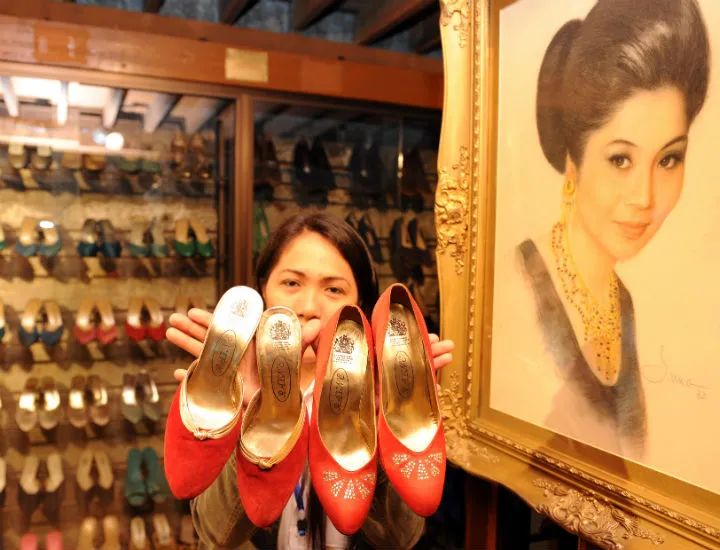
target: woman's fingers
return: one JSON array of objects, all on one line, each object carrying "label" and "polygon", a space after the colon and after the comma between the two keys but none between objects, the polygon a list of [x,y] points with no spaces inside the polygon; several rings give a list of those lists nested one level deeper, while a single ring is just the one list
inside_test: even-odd
[{"label": "woman's fingers", "polygon": [[203,342],[196,339],[190,336],[184,332],[173,327],[170,327],[166,332],[166,338],[172,343],[196,357],[200,356],[203,346]]},{"label": "woman's fingers", "polygon": [[188,316],[191,320],[205,328],[209,327],[212,319],[212,313],[208,311],[198,308],[191,308],[188,312]]},{"label": "woman's fingers", "polygon": [[172,313],[169,319],[170,326],[173,327],[198,341],[203,342],[207,331],[206,326],[198,322],[187,316],[176,313]]},{"label": "woman's fingers", "polygon": [[435,357],[434,356],[433,365],[436,370],[440,369],[446,366],[452,362],[452,353],[446,353]]},{"label": "woman's fingers", "polygon": [[302,329],[302,344],[303,354],[307,346],[313,345],[313,349],[316,347],[318,338],[322,327],[320,319],[311,319],[303,324]]},{"label": "woman's fingers", "polygon": [[173,373],[174,379],[178,382],[182,382],[186,375],[187,371],[186,369],[175,369]]},{"label": "woman's fingers", "polygon": [[432,357],[436,357],[443,354],[452,352],[455,347],[453,340],[442,340],[431,344]]}]

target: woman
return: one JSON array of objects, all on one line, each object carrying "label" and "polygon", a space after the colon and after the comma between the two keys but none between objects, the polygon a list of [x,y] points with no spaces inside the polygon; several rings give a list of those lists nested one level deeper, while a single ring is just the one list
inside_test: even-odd
[{"label": "woman", "polygon": [[556,365],[557,384],[543,424],[562,433],[627,456],[641,456],[645,445],[646,423],[645,400],[639,371],[635,337],[635,316],[631,296],[615,272],[616,264],[633,258],[648,244],[676,205],[684,183],[684,164],[690,126],[704,104],[709,80],[709,43],[705,26],[696,0],[605,0],[597,3],[583,20],[569,21],[557,32],[546,51],[539,74],[537,93],[537,126],[543,153],[552,167],[564,177],[561,218],[546,235],[524,241],[517,247],[519,265],[525,287],[533,296],[543,346]]},{"label": "woman", "polygon": [[[378,297],[377,280],[367,247],[359,236],[348,224],[324,214],[300,215],[287,219],[272,235],[257,264],[255,280],[267,307],[282,305],[291,308],[301,321],[305,349],[300,379],[306,402],[311,398],[315,371],[314,347],[324,323],[343,305],[357,304],[369,317]],[[298,498],[289,500],[277,527],[277,533],[257,532],[244,514],[237,491],[234,453],[219,478],[202,494],[192,502],[193,517],[202,541],[209,547],[236,548],[252,538],[257,547],[277,546],[281,548],[307,548],[320,544],[332,548],[347,548],[351,542],[335,529],[330,522],[322,529],[322,515],[312,512],[319,509],[319,502],[310,492],[308,479],[301,480]],[[423,531],[424,520],[412,512],[385,480],[379,480],[371,512],[360,533],[366,542],[374,546],[405,548],[413,546]],[[167,336],[169,340],[195,356],[199,356],[211,313],[193,308],[187,316],[175,314],[171,316]],[[246,403],[260,386],[253,360],[241,362]],[[452,341],[439,341],[437,336],[431,335],[435,368],[443,367],[451,361]],[[301,536],[297,525],[299,504],[305,509],[308,501],[312,536]],[[180,382],[186,371],[178,370],[175,375]]]}]

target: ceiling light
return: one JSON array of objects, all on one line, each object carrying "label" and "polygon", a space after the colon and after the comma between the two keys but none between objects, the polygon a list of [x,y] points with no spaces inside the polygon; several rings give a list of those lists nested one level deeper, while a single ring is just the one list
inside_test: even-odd
[{"label": "ceiling light", "polygon": [[124,138],[122,134],[118,132],[112,132],[107,134],[105,138],[105,147],[109,150],[113,151],[117,151],[122,149],[124,145]]}]

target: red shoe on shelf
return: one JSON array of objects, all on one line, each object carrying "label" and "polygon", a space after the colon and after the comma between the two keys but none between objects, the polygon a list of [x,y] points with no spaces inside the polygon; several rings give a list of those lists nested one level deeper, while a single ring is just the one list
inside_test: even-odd
[{"label": "red shoe on shelf", "polygon": [[436,380],[432,361],[431,348],[425,321],[409,290],[401,284],[393,284],[382,294],[373,311],[372,320],[378,371],[380,406],[378,416],[378,438],[380,459],[391,483],[403,500],[418,514],[426,517],[433,514],[439,506],[444,483],[446,463],[445,439],[436,391]]},{"label": "red shoe on shelf", "polygon": [[302,333],[299,319],[290,309],[283,307],[274,307],[266,310],[260,321],[255,340],[260,387],[249,403],[243,419],[237,458],[237,480],[240,499],[248,517],[257,527],[265,527],[273,523],[281,514],[305,468],[308,448],[308,423],[307,412],[299,385],[299,375],[302,356]]},{"label": "red shoe on shelf", "polygon": [[133,340],[138,342],[144,340],[147,335],[147,329],[142,320],[143,298],[134,296],[130,298],[128,308],[125,327],[126,334]]},{"label": "red shoe on shelf", "polygon": [[238,366],[253,337],[263,310],[263,300],[256,291],[247,287],[233,287],[224,294],[216,306],[199,358],[191,364],[186,376],[177,389],[168,413],[164,444],[164,468],[171,491],[179,499],[193,498],[204,491],[217,478],[236,446],[240,431],[243,400],[243,383]]},{"label": "red shoe on shelf", "polygon": [[374,373],[375,368],[371,326],[358,306],[344,306],[330,321],[321,334],[317,355],[317,363],[310,431],[309,461],[312,482],[323,508],[333,525],[342,533],[351,535],[361,528],[368,514],[375,490],[377,469],[377,440]]},{"label": "red shoe on shelf", "polygon": [[165,337],[166,328],[163,315],[160,304],[153,298],[147,297],[143,300],[149,314],[149,322],[147,326],[147,335],[152,339],[156,341],[162,341]]}]

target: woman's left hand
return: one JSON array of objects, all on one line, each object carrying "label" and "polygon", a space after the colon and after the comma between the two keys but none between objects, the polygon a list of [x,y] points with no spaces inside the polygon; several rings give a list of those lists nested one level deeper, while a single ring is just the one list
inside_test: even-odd
[{"label": "woman's left hand", "polygon": [[433,365],[436,370],[443,368],[452,362],[452,352],[455,346],[453,340],[440,340],[438,335],[430,333],[429,337],[431,345],[431,352],[433,360]]}]

